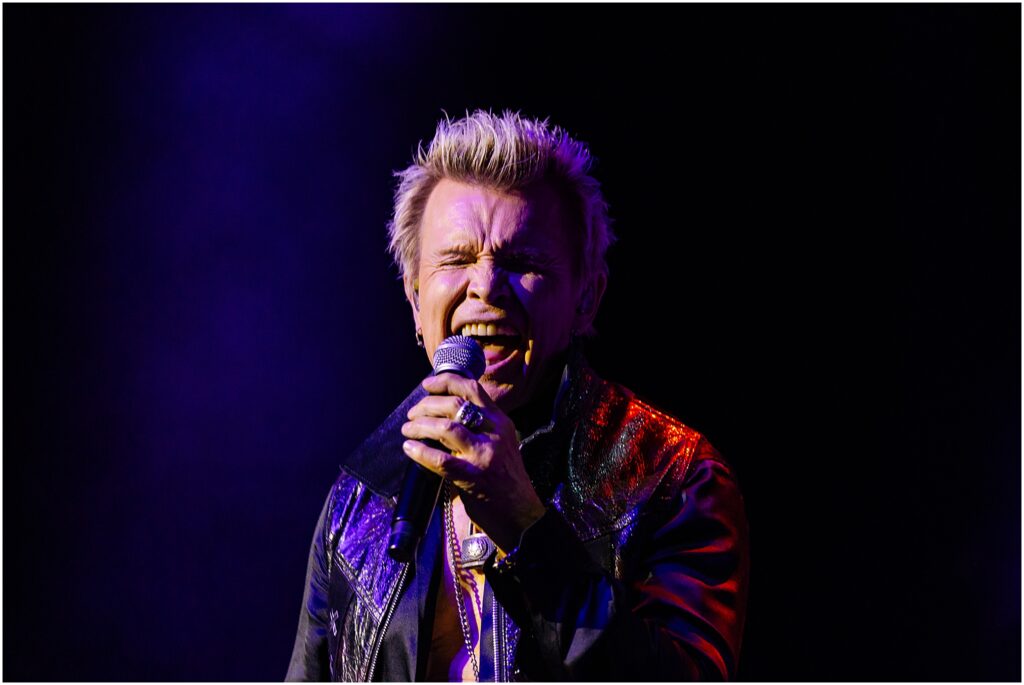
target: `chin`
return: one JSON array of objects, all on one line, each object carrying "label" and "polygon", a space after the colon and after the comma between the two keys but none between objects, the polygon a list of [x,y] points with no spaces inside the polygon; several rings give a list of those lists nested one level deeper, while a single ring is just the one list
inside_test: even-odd
[{"label": "chin", "polygon": [[507,411],[506,403],[514,397],[516,388],[513,384],[495,381],[485,376],[481,378],[479,382],[490,398],[505,411]]},{"label": "chin", "polygon": [[487,394],[505,414],[521,409],[529,403],[531,399],[522,380],[517,384],[505,383],[493,383],[483,377],[480,382]]}]

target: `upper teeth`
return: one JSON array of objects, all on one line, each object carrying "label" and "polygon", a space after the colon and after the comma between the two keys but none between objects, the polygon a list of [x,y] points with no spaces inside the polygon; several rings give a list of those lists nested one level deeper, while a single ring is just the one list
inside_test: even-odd
[{"label": "upper teeth", "polygon": [[463,326],[461,330],[461,335],[468,336],[485,336],[508,335],[517,335],[512,329],[506,326],[499,326],[494,324],[472,323]]}]

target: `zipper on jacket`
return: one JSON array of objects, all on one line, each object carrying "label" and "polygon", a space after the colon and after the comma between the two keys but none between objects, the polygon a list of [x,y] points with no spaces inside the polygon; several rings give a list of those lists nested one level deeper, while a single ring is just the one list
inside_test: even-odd
[{"label": "zipper on jacket", "polygon": [[501,657],[499,649],[499,642],[498,611],[497,606],[498,604],[492,592],[491,600],[492,604],[492,626],[494,670],[494,682],[500,682],[500,677]]},{"label": "zipper on jacket", "polygon": [[385,608],[380,628],[377,633],[374,640],[367,672],[362,682],[371,682],[376,669],[379,652],[382,643],[402,593],[404,583],[412,562],[408,562],[404,564],[399,577],[397,586],[392,593],[388,603]]},{"label": "zipper on jacket", "polygon": [[503,609],[492,592],[492,627],[494,648],[493,651],[495,664],[494,665],[494,682],[503,682],[507,680],[505,676],[505,641],[504,637],[505,633],[505,618]]}]

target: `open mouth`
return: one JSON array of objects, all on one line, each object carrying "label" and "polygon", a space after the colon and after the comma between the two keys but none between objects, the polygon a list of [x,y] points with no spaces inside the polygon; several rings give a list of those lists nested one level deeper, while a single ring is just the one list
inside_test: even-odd
[{"label": "open mouth", "polygon": [[461,327],[458,334],[474,338],[483,347],[487,368],[489,374],[522,351],[525,346],[525,339],[516,330],[506,325],[484,324],[468,324]]}]

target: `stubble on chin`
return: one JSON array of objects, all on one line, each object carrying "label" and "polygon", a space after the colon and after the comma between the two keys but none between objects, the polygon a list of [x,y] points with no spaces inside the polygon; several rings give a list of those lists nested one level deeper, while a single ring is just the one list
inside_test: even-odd
[{"label": "stubble on chin", "polygon": [[480,378],[480,383],[487,395],[501,408],[505,410],[505,403],[514,391],[514,385],[503,382],[496,382],[486,377]]},{"label": "stubble on chin", "polygon": [[515,382],[492,382],[486,378],[481,378],[481,384],[488,395],[504,413],[509,414],[520,409],[529,402],[529,397],[524,396],[525,388],[525,379],[520,378]]}]

